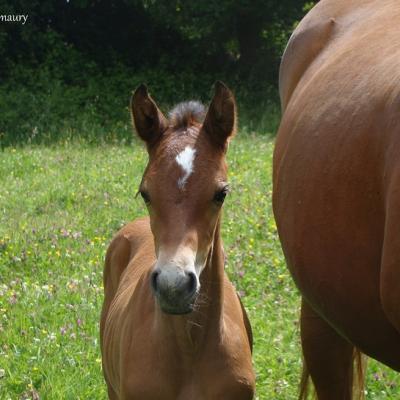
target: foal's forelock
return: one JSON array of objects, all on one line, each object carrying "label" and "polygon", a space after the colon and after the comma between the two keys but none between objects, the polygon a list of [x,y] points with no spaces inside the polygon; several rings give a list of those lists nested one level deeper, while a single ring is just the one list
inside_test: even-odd
[{"label": "foal's forelock", "polygon": [[206,113],[206,109],[204,105],[198,101],[190,101],[177,104],[169,113],[169,118],[170,126],[175,130],[183,128],[187,128],[195,124],[203,124]]}]

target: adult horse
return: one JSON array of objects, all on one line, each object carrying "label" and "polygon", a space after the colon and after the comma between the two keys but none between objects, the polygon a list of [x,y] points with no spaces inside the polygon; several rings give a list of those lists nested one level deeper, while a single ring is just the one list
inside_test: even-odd
[{"label": "adult horse", "polygon": [[301,318],[301,339],[304,358],[305,375],[310,374],[320,400],[351,399],[353,351],[358,350],[396,370],[400,370],[400,72],[400,1],[393,0],[321,0],[297,27],[286,48],[280,69],[280,93],[283,112],[274,155],[274,185],[273,204],[280,238],[289,269],[302,295]]},{"label": "adult horse", "polygon": [[199,102],[182,103],[172,110],[167,121],[142,84],[132,96],[132,114],[137,133],[147,146],[149,161],[140,184],[139,191],[149,211],[150,218],[139,219],[123,227],[114,238],[107,251],[104,275],[105,298],[101,318],[101,343],[103,359],[103,369],[110,399],[167,400],[249,400],[253,398],[255,379],[251,358],[252,334],[248,319],[234,288],[224,272],[224,255],[220,234],[220,217],[222,205],[228,190],[225,154],[230,139],[234,132],[236,119],[234,98],[229,89],[221,83],[217,83],[215,95],[207,112]]}]

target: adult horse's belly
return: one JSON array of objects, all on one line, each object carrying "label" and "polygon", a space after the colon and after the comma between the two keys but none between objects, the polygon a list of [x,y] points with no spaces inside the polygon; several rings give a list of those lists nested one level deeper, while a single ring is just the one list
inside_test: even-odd
[{"label": "adult horse's belly", "polygon": [[[380,265],[382,249],[384,216],[379,195],[381,189],[372,181],[362,180],[360,176],[365,172],[371,178],[368,163],[357,171],[331,169],[327,164],[333,161],[329,148],[322,149],[318,148],[309,157],[322,157],[325,152],[326,162],[311,167],[303,157],[294,157],[282,168],[277,178],[274,199],[276,217],[283,249],[291,273],[302,294],[318,313],[327,320],[344,336],[366,353],[400,370],[400,336],[388,321],[381,307],[380,294]],[[387,343],[387,354],[380,354],[383,342]],[[289,148],[284,157],[291,157],[291,152]]]},{"label": "adult horse's belly", "polygon": [[[290,271],[303,296],[321,316],[327,320],[335,329],[366,353],[400,371],[400,335],[386,317],[381,305],[380,273],[385,221],[385,198],[387,194],[386,179],[400,164],[392,159],[389,166],[387,160],[391,147],[399,145],[399,116],[393,109],[393,100],[400,91],[399,69],[400,65],[400,51],[389,48],[387,54],[373,55],[373,49],[378,49],[399,32],[388,29],[385,36],[375,41],[374,32],[362,28],[357,44],[341,37],[308,67],[288,100],[283,99],[285,109],[277,139],[274,157],[274,211],[283,248]],[[291,79],[283,76],[281,84]]]}]

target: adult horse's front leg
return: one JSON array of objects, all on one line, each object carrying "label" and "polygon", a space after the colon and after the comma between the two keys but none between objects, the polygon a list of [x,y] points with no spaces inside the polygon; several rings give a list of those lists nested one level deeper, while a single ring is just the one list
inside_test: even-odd
[{"label": "adult horse's front leg", "polygon": [[[317,393],[318,400],[352,400],[353,375],[353,360],[354,346],[344,339],[324,320],[315,312],[303,298],[301,310],[301,341],[304,358],[304,369],[311,377]],[[303,373],[303,381],[302,394],[301,398],[305,399],[304,387],[306,382],[304,371]]]}]

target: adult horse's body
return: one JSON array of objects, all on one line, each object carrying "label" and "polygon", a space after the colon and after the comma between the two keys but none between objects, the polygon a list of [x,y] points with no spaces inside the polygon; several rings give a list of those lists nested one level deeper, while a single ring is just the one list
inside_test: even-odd
[{"label": "adult horse's body", "polygon": [[139,189],[149,211],[150,217],[137,220],[125,226],[114,238],[107,252],[104,276],[105,297],[101,320],[101,340],[104,372],[110,399],[139,400],[249,400],[253,398],[255,380],[251,359],[252,336],[248,319],[234,288],[224,272],[224,256],[220,235],[220,212],[227,190],[225,155],[227,143],[235,128],[235,103],[231,93],[222,83],[217,83],[215,96],[206,115],[202,105],[195,102],[181,104],[172,111],[168,121],[160,112],[144,86],[138,88],[132,98],[132,113],[137,132],[146,143],[149,154],[149,161]]},{"label": "adult horse's body", "polygon": [[396,370],[400,370],[400,2],[396,0],[322,0],[304,19],[292,35],[283,57],[280,74],[280,90],[283,112],[274,155],[274,211],[287,264],[302,295],[301,334],[305,366],[310,373],[320,399],[351,399],[352,361],[353,350],[357,349]]}]

